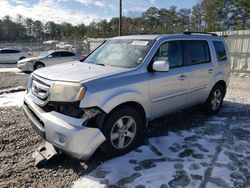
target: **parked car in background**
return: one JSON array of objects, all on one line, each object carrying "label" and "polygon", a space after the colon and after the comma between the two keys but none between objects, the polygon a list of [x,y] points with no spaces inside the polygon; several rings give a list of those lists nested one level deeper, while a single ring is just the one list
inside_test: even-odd
[{"label": "parked car in background", "polygon": [[72,45],[67,42],[61,42],[58,44],[56,44],[56,48],[59,49],[72,49],[73,47],[73,45]]},{"label": "parked car in background", "polygon": [[18,61],[23,59],[29,56],[31,56],[27,53],[16,49],[11,49],[7,48],[9,49],[5,48],[7,49],[0,49],[0,63],[17,63]]},{"label": "parked car in background", "polygon": [[110,39],[99,47],[85,59],[84,63],[77,61],[38,70],[31,74],[28,83],[28,91],[25,96],[23,108],[37,133],[57,148],[78,159],[88,159],[99,146],[106,155],[115,156],[128,152],[137,145],[147,127],[149,121],[170,113],[201,103],[207,114],[215,114],[220,108],[225,97],[230,75],[230,60],[227,47],[223,39],[214,34],[206,34],[186,33],[178,35],[151,35],[123,36]]},{"label": "parked car in background", "polygon": [[63,63],[73,61],[79,60],[83,59],[83,56],[79,55],[77,55],[74,53],[69,51],[61,50],[50,50],[52,51],[47,51],[40,54],[39,56],[35,57],[26,58],[19,61],[18,60],[17,67],[20,69],[25,72],[33,71],[40,68],[47,66]]}]

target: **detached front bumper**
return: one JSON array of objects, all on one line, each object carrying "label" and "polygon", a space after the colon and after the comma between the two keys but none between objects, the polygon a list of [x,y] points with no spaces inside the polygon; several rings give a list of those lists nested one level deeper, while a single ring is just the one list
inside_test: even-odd
[{"label": "detached front bumper", "polygon": [[31,94],[28,93],[25,95],[23,108],[26,114],[31,121],[33,127],[37,133],[53,145],[71,156],[83,160],[88,160],[95,151],[106,139],[102,133],[98,128],[93,128],[85,127],[84,124],[88,119],[79,119],[70,117],[59,113],[54,111],[46,112],[37,105],[32,101]]}]

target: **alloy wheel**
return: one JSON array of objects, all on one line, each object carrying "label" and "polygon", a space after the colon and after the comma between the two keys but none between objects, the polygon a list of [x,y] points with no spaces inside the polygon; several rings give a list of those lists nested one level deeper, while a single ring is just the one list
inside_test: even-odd
[{"label": "alloy wheel", "polygon": [[130,144],[134,139],[136,135],[136,123],[134,119],[130,116],[124,116],[117,120],[115,124],[113,125],[110,136],[110,139],[113,146],[118,149],[122,149],[125,148],[130,145]]}]

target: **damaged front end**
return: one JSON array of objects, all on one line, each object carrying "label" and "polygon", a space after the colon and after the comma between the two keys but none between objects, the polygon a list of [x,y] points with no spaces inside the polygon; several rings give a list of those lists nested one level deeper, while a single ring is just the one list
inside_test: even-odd
[{"label": "damaged front end", "polygon": [[62,151],[75,158],[82,160],[88,160],[96,150],[106,139],[98,127],[103,123],[105,117],[105,113],[100,110],[96,108],[82,109],[79,108],[79,104],[71,103],[72,104],[53,103],[49,103],[42,107],[38,106],[34,101],[34,97],[30,92],[25,95],[23,108],[26,114],[29,118],[33,126],[37,133],[50,143],[56,148]]}]

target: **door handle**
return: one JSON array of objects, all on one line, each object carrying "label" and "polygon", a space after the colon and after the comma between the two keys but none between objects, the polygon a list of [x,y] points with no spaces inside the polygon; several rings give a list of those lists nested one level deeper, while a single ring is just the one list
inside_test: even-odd
[{"label": "door handle", "polygon": [[188,77],[186,75],[182,75],[179,77],[177,78],[182,81],[186,79]]},{"label": "door handle", "polygon": [[208,73],[212,73],[213,72],[213,68],[209,68],[208,71]]}]

